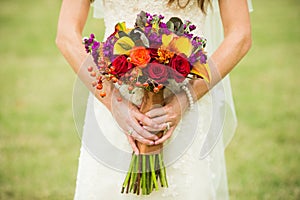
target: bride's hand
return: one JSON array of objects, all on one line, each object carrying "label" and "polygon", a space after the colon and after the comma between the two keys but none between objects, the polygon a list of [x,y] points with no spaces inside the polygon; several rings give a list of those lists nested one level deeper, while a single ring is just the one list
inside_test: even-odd
[{"label": "bride's hand", "polygon": [[154,145],[154,141],[158,139],[156,135],[151,133],[142,127],[141,124],[146,124],[152,127],[156,127],[156,126],[150,118],[140,112],[138,108],[130,102],[124,99],[121,100],[123,101],[118,101],[116,97],[112,97],[112,107],[111,111],[113,116],[117,122],[118,124],[125,133],[133,150],[138,154],[138,149],[135,143],[135,139],[136,140],[142,143],[150,145]]},{"label": "bride's hand", "polygon": [[159,126],[143,126],[146,130],[151,131],[156,131],[165,130],[169,128],[163,136],[159,139],[155,141],[155,144],[159,144],[162,143],[171,137],[176,127],[180,121],[186,109],[188,108],[189,104],[186,94],[183,92],[180,93],[175,95],[170,96],[166,99],[165,106],[159,108],[155,108],[146,113],[146,117],[147,116],[156,123],[154,124],[159,124]]}]

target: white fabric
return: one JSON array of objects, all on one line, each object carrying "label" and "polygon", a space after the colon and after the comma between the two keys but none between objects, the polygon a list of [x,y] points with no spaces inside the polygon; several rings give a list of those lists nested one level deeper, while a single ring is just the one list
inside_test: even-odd
[{"label": "white fabric", "polygon": [[[225,148],[229,144],[234,135],[237,125],[237,120],[232,93],[230,79],[228,74],[217,86],[223,90],[225,95],[224,112],[225,112],[224,123],[222,134],[223,143]],[[218,0],[212,0],[212,6],[208,10],[208,14],[206,17],[205,29],[204,27],[205,32],[204,34],[208,42],[206,47],[209,54],[213,53],[224,39],[222,23],[219,10],[219,5]],[[252,1],[248,0],[248,5],[249,13],[253,11]],[[203,156],[208,150],[203,150]]]},{"label": "white fabric", "polygon": [[[131,149],[125,136],[115,122],[112,115],[97,99],[90,95],[88,101],[82,139],[82,145],[79,163],[76,190],[74,199],[115,199],[145,199],[158,200],[162,199],[193,200],[203,199],[228,200],[228,193],[224,151],[224,147],[230,140],[233,135],[236,125],[236,119],[229,78],[227,76],[222,82],[195,104],[195,110],[186,113],[171,139],[165,144],[164,157],[167,167],[167,176],[169,183],[169,188],[163,189],[153,193],[149,196],[138,196],[130,194],[121,194],[120,190],[129,165]],[[174,5],[170,7],[166,6],[167,0],[154,0],[150,1],[140,0],[122,1],[104,0],[95,0],[94,5],[94,16],[104,18],[106,28],[105,38],[114,31],[114,26],[117,22],[126,21],[128,27],[133,26],[137,14],[142,10],[152,13],[164,15],[166,19],[175,16],[192,21],[197,27],[196,35],[203,35],[208,41],[208,49],[209,55],[214,51],[223,38],[221,28],[221,22],[219,18],[218,7],[214,7],[214,12],[209,11],[207,16],[203,15],[193,0],[185,9],[181,9]],[[215,120],[213,112],[216,106],[221,110],[218,123],[222,126],[223,140],[217,142],[218,134],[210,139],[207,135],[212,129],[211,125]],[[221,95],[221,99],[215,99],[214,93]],[[223,119],[226,115],[225,127],[223,127]],[[218,5],[214,2],[214,6]]]}]

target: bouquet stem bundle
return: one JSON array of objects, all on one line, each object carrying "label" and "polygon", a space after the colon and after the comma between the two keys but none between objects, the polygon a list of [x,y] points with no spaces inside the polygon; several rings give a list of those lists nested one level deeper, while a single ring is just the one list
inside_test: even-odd
[{"label": "bouquet stem bundle", "polygon": [[142,155],[144,154],[137,155],[133,154],[129,168],[129,169],[122,187],[122,193],[126,192],[127,193],[131,192],[138,195],[142,192],[142,195],[148,195],[154,190],[159,190],[159,179],[161,187],[168,187],[165,167],[163,162],[162,153],[156,154]]},{"label": "bouquet stem bundle", "polygon": [[[168,184],[166,175],[166,171],[163,159],[163,151],[162,153],[163,144],[151,146],[135,141],[141,154],[137,155],[133,154],[129,168],[125,180],[123,184],[121,193],[127,193],[131,192],[138,195],[141,193],[144,195],[148,195],[154,190],[159,190],[159,180],[161,187],[168,187]],[[146,113],[151,109],[157,106],[162,106],[164,102],[163,93],[163,89],[156,93],[144,89],[144,95],[142,104],[140,110],[142,113]],[[155,134],[159,137],[163,137],[163,130]]]}]

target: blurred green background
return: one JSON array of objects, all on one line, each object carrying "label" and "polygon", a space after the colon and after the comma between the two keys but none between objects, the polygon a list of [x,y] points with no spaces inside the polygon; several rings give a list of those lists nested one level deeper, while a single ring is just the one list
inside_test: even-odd
[{"label": "blurred green background", "polygon": [[[74,74],[55,46],[56,27],[61,1],[36,1],[22,0],[8,1],[0,0],[0,53],[1,57],[0,80],[0,199],[72,199],[74,193],[80,144],[73,121],[72,112],[72,89],[75,78]],[[249,53],[232,73],[232,84],[239,122],[236,135],[226,152],[229,184],[231,199],[245,200],[260,199],[300,199],[300,112],[299,68],[300,64],[300,2],[296,0],[276,0],[272,1],[264,0],[253,0],[254,11],[251,15],[253,27],[253,47]],[[101,22],[90,17],[85,33],[101,31]]]}]

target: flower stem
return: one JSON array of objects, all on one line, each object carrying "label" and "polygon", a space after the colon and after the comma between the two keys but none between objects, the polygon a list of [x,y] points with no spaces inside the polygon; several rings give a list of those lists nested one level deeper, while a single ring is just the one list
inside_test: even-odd
[{"label": "flower stem", "polygon": [[146,156],[148,155],[142,155],[142,194],[145,195],[146,193]]},{"label": "flower stem", "polygon": [[165,168],[163,163],[162,156],[161,154],[158,155],[159,159],[159,165],[160,175],[161,183],[162,187],[167,187],[166,179],[165,175],[166,176],[165,172]]},{"label": "flower stem", "polygon": [[135,159],[135,157],[133,156],[130,163],[129,170],[127,173],[125,180],[123,184],[123,185],[121,193],[123,193],[125,189],[128,184],[131,174],[131,173]]},{"label": "flower stem", "polygon": [[138,165],[137,164],[137,155],[132,155],[134,156],[134,160],[133,167],[131,173],[131,177],[130,181],[129,185],[130,183],[130,187],[129,191],[131,192],[134,188],[135,182],[136,182],[137,174],[137,169],[136,169]]},{"label": "flower stem", "polygon": [[154,181],[153,182],[156,192],[158,190],[158,186],[155,172],[155,161],[156,161],[155,159],[156,155],[151,155],[150,158],[150,164],[152,179],[150,179]]}]

